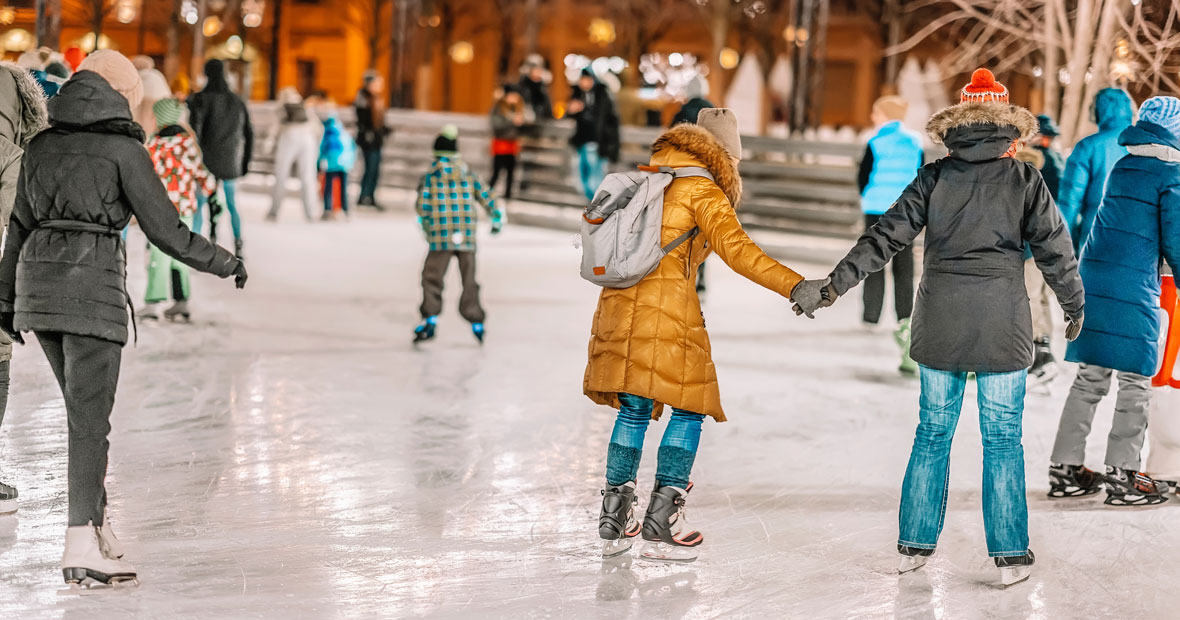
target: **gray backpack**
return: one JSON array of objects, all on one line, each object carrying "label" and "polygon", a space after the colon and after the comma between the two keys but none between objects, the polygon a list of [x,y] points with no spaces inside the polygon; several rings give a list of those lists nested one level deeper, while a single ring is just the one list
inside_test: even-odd
[{"label": "gray backpack", "polygon": [[684,167],[680,168],[643,166],[638,170],[608,175],[602,182],[584,213],[580,228],[582,252],[581,275],[583,279],[606,288],[630,288],[655,270],[662,258],[699,233],[699,228],[695,227],[675,239],[665,246],[661,246],[661,239],[664,193],[675,178],[700,177],[714,181],[712,174],[700,167]]}]

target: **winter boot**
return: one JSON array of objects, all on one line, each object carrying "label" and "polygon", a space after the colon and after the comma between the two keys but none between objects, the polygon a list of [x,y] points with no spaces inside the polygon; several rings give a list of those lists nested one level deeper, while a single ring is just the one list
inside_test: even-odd
[{"label": "winter boot", "polygon": [[686,489],[668,486],[658,486],[653,490],[642,527],[642,538],[648,542],[642,556],[649,559],[666,561],[691,562],[698,557],[697,547],[703,543],[703,535],[698,531],[692,530],[686,522],[685,509],[686,498],[693,486],[690,482]]},{"label": "winter boot", "polygon": [[437,316],[431,316],[425,318],[421,324],[414,329],[414,338],[413,343],[417,343],[430,340],[435,337]]},{"label": "winter boot", "polygon": [[105,517],[103,525],[98,530],[100,548],[105,557],[109,559],[116,560],[121,559],[125,554],[123,546],[116,536],[109,517]]},{"label": "winter boot", "polygon": [[16,488],[0,482],[0,515],[4,515],[16,513],[18,509],[18,492]]},{"label": "winter boot", "polygon": [[930,556],[934,554],[934,549],[926,549],[906,546],[898,543],[897,549],[901,557],[898,569],[898,574],[903,574],[918,569],[925,565]]},{"label": "winter boot", "polygon": [[604,558],[614,557],[628,551],[633,544],[635,537],[641,532],[641,526],[637,520],[634,513],[638,500],[635,494],[636,482],[631,481],[619,486],[606,485],[602,492],[603,501],[600,513],[599,530],[600,537],[604,540],[602,554]]},{"label": "winter boot", "polygon": [[137,577],[134,567],[126,561],[110,558],[103,552],[99,528],[90,525],[67,527],[65,547],[61,565],[65,582],[85,588],[120,585],[135,585]]},{"label": "winter boot", "polygon": [[1058,375],[1059,370],[1051,350],[1050,342],[1048,338],[1044,338],[1035,341],[1035,355],[1033,364],[1028,372],[1030,381],[1035,385],[1040,385],[1049,383]]},{"label": "winter boot", "polygon": [[472,330],[473,334],[482,346],[484,342],[485,334],[485,329],[483,323],[472,323]]},{"label": "winter boot", "polygon": [[1050,486],[1049,497],[1054,498],[1080,497],[1097,493],[1102,489],[1103,477],[1099,474],[1081,465],[1066,465],[1051,463],[1049,472]]},{"label": "winter boot", "polygon": [[894,331],[894,339],[901,351],[901,363],[898,370],[903,374],[910,376],[918,376],[918,365],[910,356],[911,332],[911,319],[907,318],[900,320],[898,329]]},{"label": "winter boot", "polygon": [[1119,506],[1150,505],[1160,504],[1169,500],[1167,494],[1170,489],[1166,483],[1159,482],[1137,471],[1115,467],[1107,466],[1105,476],[1107,495],[1104,504]]},{"label": "winter boot", "polygon": [[164,316],[167,320],[172,321],[181,320],[188,323],[191,319],[191,315],[187,304],[187,300],[174,301],[173,305],[164,312]]},{"label": "winter boot", "polygon": [[1035,561],[1035,557],[1032,551],[1028,550],[1025,555],[1020,556],[1002,557],[995,557],[994,561],[1001,574],[1001,583],[1006,587],[1028,579],[1031,574],[1031,568]]},{"label": "winter boot", "polygon": [[145,304],[136,314],[138,319],[154,321],[158,321],[160,317],[159,308],[161,304],[158,302],[151,302]]},{"label": "winter boot", "polygon": [[244,244],[242,239],[236,238],[234,243],[235,249],[235,257],[244,262],[243,247]]}]

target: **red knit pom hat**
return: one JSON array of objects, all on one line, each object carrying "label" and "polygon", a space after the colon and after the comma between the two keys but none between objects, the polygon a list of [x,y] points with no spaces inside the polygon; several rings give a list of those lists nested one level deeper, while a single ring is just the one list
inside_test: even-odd
[{"label": "red knit pom hat", "polygon": [[974,71],[970,83],[962,88],[960,102],[1009,102],[1009,91],[1004,85],[998,82],[992,72],[983,68]]}]

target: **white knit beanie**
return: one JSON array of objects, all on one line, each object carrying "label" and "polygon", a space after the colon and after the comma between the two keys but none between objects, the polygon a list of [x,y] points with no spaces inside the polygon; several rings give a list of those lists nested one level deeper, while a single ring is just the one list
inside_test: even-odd
[{"label": "white knit beanie", "polygon": [[103,49],[90,54],[78,65],[78,71],[93,71],[103,77],[113,88],[127,99],[130,108],[137,109],[143,97],[143,88],[140,76],[134,65],[124,56],[116,51]]},{"label": "white knit beanie", "polygon": [[712,134],[731,157],[741,160],[742,154],[741,142],[736,117],[732,110],[727,108],[702,108],[699,113],[696,124],[707,130]]}]

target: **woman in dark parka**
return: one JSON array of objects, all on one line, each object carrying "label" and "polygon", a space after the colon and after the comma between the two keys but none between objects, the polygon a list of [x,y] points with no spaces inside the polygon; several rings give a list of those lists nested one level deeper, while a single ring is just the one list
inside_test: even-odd
[{"label": "woman in dark parka", "polygon": [[48,105],[50,127],[28,143],[0,269],[0,329],[22,345],[21,332],[34,332],[62,389],[69,425],[69,519],[62,568],[67,583],[113,582],[135,579],[135,569],[122,559],[122,550],[105,517],[109,418],[113,407],[123,347],[128,339],[129,301],[125,286],[126,258],[120,232],[133,216],[150,241],[169,255],[195,269],[222,277],[236,276],[239,289],[245,284],[246,272],[240,260],[185,228],[148,156],[141,127],[132,121],[131,110],[141,93],[135,68],[120,54],[105,51],[91,55]]}]

